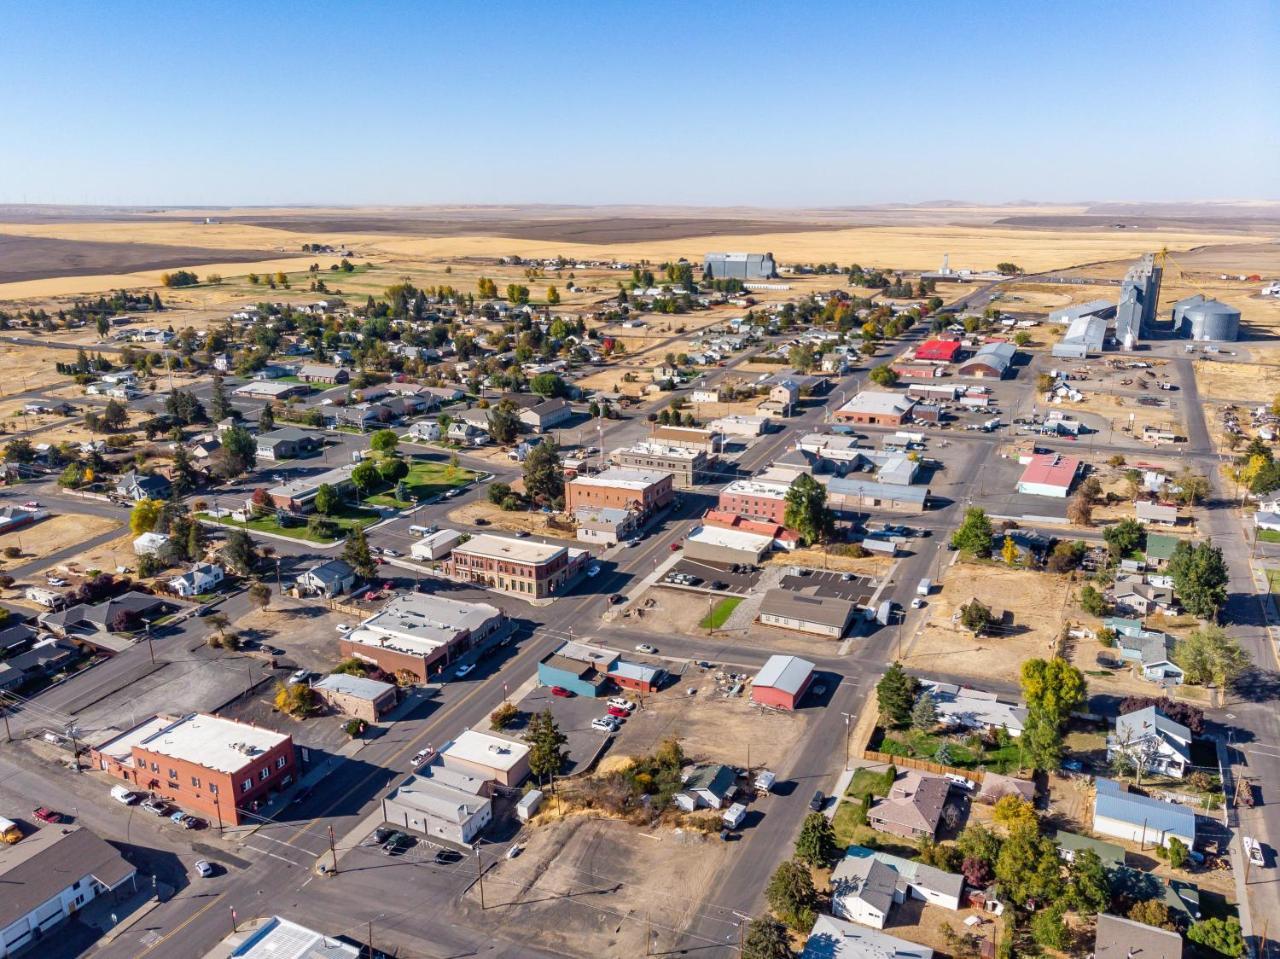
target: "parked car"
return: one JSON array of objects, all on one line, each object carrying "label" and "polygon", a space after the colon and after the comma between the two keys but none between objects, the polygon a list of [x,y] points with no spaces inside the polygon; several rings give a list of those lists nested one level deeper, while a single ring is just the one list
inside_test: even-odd
[{"label": "parked car", "polygon": [[810,799],[809,807],[812,811],[821,812],[826,803],[826,798],[821,790],[815,792],[814,796]]},{"label": "parked car", "polygon": [[528,538],[531,534],[526,530],[517,530],[513,535],[517,538]]},{"label": "parked car", "polygon": [[607,714],[612,717],[623,719],[627,718],[629,715],[629,711],[625,709],[612,705],[607,706]]},{"label": "parked car", "polygon": [[173,812],[169,817],[171,821],[181,826],[187,815],[182,810],[178,809]]},{"label": "parked car", "polygon": [[289,684],[299,684],[307,682],[312,676],[311,671],[304,669],[298,669],[289,677]]},{"label": "parked car", "polygon": [[658,648],[646,643],[642,643],[635,646],[635,650],[642,653],[652,655],[658,652]]},{"label": "parked car", "polygon": [[474,668],[474,664],[468,663],[459,666],[455,671],[455,675],[460,678],[465,676],[471,672]]},{"label": "parked car", "polygon": [[33,817],[42,822],[49,824],[55,824],[60,823],[64,820],[61,814],[45,806],[37,807],[33,812]]},{"label": "parked car", "polygon": [[714,580],[709,585],[708,589],[715,591],[721,591],[727,589],[727,584],[722,581]]},{"label": "parked car", "polygon": [[429,745],[419,751],[411,758],[411,764],[415,769],[427,762],[435,755],[435,748]]},{"label": "parked car", "polygon": [[478,517],[473,520],[475,526],[486,526],[490,525],[490,521],[482,517]]},{"label": "parked car", "polygon": [[440,849],[435,853],[434,862],[441,865],[459,862],[463,858],[461,853],[455,850],[449,849]]},{"label": "parked car", "polygon": [[609,597],[608,602],[610,605],[614,605],[624,603],[627,599],[621,594],[614,593]]},{"label": "parked car", "polygon": [[68,581],[57,577],[49,577],[47,580],[47,584],[51,587],[64,587],[68,585]]},{"label": "parked car", "polygon": [[550,690],[553,696],[564,698],[570,698],[575,695],[572,691],[560,686],[552,686]]},{"label": "parked car", "polygon": [[400,855],[414,844],[415,840],[407,834],[397,831],[383,844],[382,850],[385,855],[392,856]]},{"label": "parked car", "polygon": [[601,569],[600,565],[597,563],[591,565],[587,570],[587,577],[595,577],[600,573]]},{"label": "parked car", "polygon": [[629,714],[635,708],[635,704],[629,700],[619,697],[615,697],[608,700],[607,705],[613,707],[626,711]]},{"label": "parked car", "polygon": [[919,597],[916,597],[911,600],[910,604],[911,608],[915,609],[919,609],[925,607],[925,601]]},{"label": "parked car", "polygon": [[401,556],[400,552],[392,548],[384,547],[382,551],[383,555],[394,558],[397,558]]},{"label": "parked car", "polygon": [[203,878],[211,878],[215,873],[214,866],[207,860],[201,859],[194,862],[194,870],[199,877]]},{"label": "parked car", "polygon": [[1261,844],[1255,838],[1245,835],[1242,839],[1242,845],[1251,864],[1261,867],[1265,867],[1265,858]]},{"label": "parked car", "polygon": [[204,829],[207,825],[207,821],[195,816],[189,815],[184,815],[181,824],[184,829]]},{"label": "parked car", "polygon": [[157,816],[164,817],[171,814],[173,808],[170,804],[157,798],[151,797],[142,802],[141,807]]},{"label": "parked car", "polygon": [[617,728],[617,722],[611,717],[602,717],[596,719],[591,722],[591,728],[597,731],[609,733],[615,732]]},{"label": "parked car", "polygon": [[514,844],[510,846],[505,854],[505,858],[509,860],[518,857],[523,850],[523,846],[519,844]]},{"label": "parked car", "polygon": [[682,545],[679,541],[671,542],[670,547],[669,546],[670,551],[677,551],[681,549]]}]

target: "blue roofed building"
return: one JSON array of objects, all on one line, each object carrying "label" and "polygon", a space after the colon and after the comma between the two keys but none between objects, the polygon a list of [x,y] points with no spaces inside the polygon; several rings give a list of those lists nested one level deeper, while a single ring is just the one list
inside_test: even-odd
[{"label": "blue roofed building", "polygon": [[1128,792],[1127,787],[1111,779],[1099,778],[1095,781],[1095,794],[1093,830],[1097,833],[1144,845],[1167,846],[1171,838],[1179,838],[1189,849],[1194,846],[1196,833],[1195,812],[1190,807]]}]

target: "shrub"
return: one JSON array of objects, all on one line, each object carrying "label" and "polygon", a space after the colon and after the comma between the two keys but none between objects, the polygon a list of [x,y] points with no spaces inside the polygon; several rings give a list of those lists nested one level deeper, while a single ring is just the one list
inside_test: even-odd
[{"label": "shrub", "polygon": [[507,729],[515,722],[519,714],[519,710],[515,704],[506,701],[491,713],[490,720],[491,728],[496,731]]}]

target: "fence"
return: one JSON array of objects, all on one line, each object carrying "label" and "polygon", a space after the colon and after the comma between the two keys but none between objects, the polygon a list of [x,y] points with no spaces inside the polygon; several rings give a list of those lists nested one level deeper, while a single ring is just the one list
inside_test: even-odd
[{"label": "fence", "polygon": [[868,749],[863,749],[863,756],[866,760],[892,765],[898,768],[909,768],[941,775],[953,774],[969,779],[979,784],[984,781],[984,773],[980,770],[970,770],[947,766],[928,761],[902,756],[895,756]]}]

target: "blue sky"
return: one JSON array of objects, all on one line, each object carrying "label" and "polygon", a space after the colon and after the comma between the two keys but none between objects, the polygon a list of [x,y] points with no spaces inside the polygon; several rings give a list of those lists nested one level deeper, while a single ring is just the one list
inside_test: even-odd
[{"label": "blue sky", "polygon": [[0,201],[178,204],[546,202],[810,206],[949,199],[1003,202],[1014,200],[1280,198],[1280,4],[1270,2],[1056,3],[646,3],[360,2],[162,3],[0,3],[0,55],[6,91],[0,111]]}]

